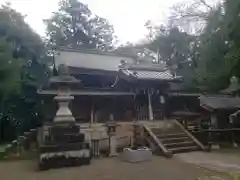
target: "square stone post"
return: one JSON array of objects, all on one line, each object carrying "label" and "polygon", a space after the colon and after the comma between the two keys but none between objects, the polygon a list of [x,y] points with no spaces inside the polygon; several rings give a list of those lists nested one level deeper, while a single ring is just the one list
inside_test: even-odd
[{"label": "square stone post", "polygon": [[118,125],[117,123],[113,121],[110,121],[106,123],[107,128],[107,132],[109,136],[110,150],[110,152],[109,156],[114,156],[118,155],[116,148],[117,148],[116,135],[116,129]]}]

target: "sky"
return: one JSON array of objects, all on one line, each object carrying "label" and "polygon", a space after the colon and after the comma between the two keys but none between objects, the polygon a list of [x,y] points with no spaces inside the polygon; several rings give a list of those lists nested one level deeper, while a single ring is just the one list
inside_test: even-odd
[{"label": "sky", "polygon": [[[88,5],[92,12],[98,15],[107,19],[114,26],[115,32],[120,42],[123,43],[130,42],[135,43],[143,39],[146,35],[147,31],[144,25],[147,20],[151,20],[155,23],[161,24],[165,22],[169,13],[169,8],[176,3],[184,1],[182,0],[82,0],[80,1]],[[11,4],[13,8],[20,12],[24,15],[26,15],[26,20],[34,30],[42,36],[44,36],[45,32],[45,27],[42,20],[50,17],[52,13],[58,9],[58,0],[8,0]],[[5,2],[7,0],[0,0],[0,4]]]}]

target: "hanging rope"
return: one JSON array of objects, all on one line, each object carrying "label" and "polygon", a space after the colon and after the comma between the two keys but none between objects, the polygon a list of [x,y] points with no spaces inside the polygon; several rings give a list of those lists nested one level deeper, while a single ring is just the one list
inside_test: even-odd
[{"label": "hanging rope", "polygon": [[112,87],[115,87],[119,80],[119,76],[116,76],[114,83],[110,86]]}]

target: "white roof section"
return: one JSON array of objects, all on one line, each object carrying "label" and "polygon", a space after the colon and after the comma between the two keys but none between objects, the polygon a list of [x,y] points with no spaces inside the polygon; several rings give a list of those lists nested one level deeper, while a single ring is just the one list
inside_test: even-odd
[{"label": "white roof section", "polygon": [[174,80],[179,79],[182,77],[174,76],[171,72],[171,70],[167,68],[165,64],[159,64],[148,62],[141,62],[137,63],[133,57],[126,55],[119,55],[112,53],[101,52],[94,50],[89,50],[67,49],[60,49],[58,55],[55,56],[55,63],[57,67],[61,64],[64,64],[69,67],[78,68],[97,70],[107,71],[112,72],[121,72],[125,75],[133,77],[137,79],[146,80]]},{"label": "white roof section", "polygon": [[126,61],[126,62],[131,64],[135,61],[133,58],[129,57],[119,56],[106,53],[97,53],[91,52],[85,51],[87,52],[82,51],[60,50],[58,54],[58,55],[55,56],[55,61],[57,68],[60,64],[64,64],[71,67],[82,68],[99,70],[112,71],[117,71],[119,70],[118,66],[120,65],[122,60]]},{"label": "white roof section", "polygon": [[123,73],[129,76],[132,76],[139,79],[148,80],[152,79],[153,80],[172,80],[180,78],[181,77],[177,77],[173,76],[169,70],[163,71],[148,71],[138,70],[134,71],[125,69],[126,70],[122,70]]}]

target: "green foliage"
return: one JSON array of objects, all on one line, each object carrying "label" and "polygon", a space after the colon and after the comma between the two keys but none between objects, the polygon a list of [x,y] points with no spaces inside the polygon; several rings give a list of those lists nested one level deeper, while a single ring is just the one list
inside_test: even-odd
[{"label": "green foliage", "polygon": [[112,49],[113,45],[114,37],[114,31],[113,26],[109,24],[107,20],[96,15],[93,15],[88,6],[82,3],[77,0],[61,0],[60,3],[60,7],[58,11],[49,19],[45,21],[47,26],[47,34],[51,40],[51,44],[58,46],[64,46],[76,48],[95,49],[104,50],[108,50]]},{"label": "green foliage", "polygon": [[[10,139],[14,138],[17,134],[21,133],[35,126],[40,116],[37,106],[39,98],[36,92],[38,86],[45,81],[47,77],[45,75],[48,71],[44,61],[45,53],[45,49],[44,44],[39,36],[26,24],[22,15],[8,6],[4,6],[0,8],[0,60],[1,64],[0,69],[0,104],[1,102],[0,111],[0,140],[2,139],[1,135],[5,134],[4,138]],[[10,130],[12,134],[8,134]]]},{"label": "green foliage", "polygon": [[[222,84],[226,85],[226,80],[227,82],[230,71],[231,65],[226,62],[224,56],[228,53],[229,48],[227,44],[228,40],[227,34],[222,30],[223,23],[223,19],[222,21],[223,16],[221,10],[221,6],[219,6],[217,10],[213,10],[209,15],[208,21],[203,33],[200,37],[200,45],[199,49],[200,59],[198,62],[198,67],[197,71],[199,76],[197,77],[200,84],[204,86],[212,89],[217,90],[221,88]],[[221,81],[225,81],[225,83],[221,83]],[[212,83],[217,82],[219,83]],[[228,64],[228,69],[227,67]]]},{"label": "green foliage", "polygon": [[214,10],[210,11],[206,26],[203,33],[200,37],[201,45],[200,43],[199,52],[201,56],[200,60],[198,61],[199,67],[197,70],[198,72],[198,82],[206,87],[212,90],[217,91],[226,87],[229,81],[229,78],[233,75],[239,76],[239,70],[238,70],[240,59],[239,48],[240,48],[238,40],[240,31],[239,20],[240,7],[239,6],[240,2],[236,1],[226,1],[225,3],[220,5]]},{"label": "green foliage", "polygon": [[[227,0],[215,7],[208,4],[204,1],[197,0],[188,4],[181,3],[180,6],[175,6],[174,9],[175,13],[173,13],[169,20],[170,22],[169,26],[160,29],[155,39],[150,43],[149,48],[156,52],[159,52],[161,60],[165,61],[170,67],[176,67],[175,72],[176,70],[177,75],[181,75],[188,82],[195,82],[194,86],[204,87],[204,90],[215,92],[227,87],[229,82],[229,78],[234,75],[240,78],[240,40],[240,1],[234,0]],[[178,29],[188,29],[192,27],[193,19],[196,26],[199,23],[205,22],[205,26],[201,25],[195,28],[201,33],[197,35],[191,35]],[[175,24],[178,28],[174,28]],[[189,28],[185,28],[188,24]]]},{"label": "green foliage", "polygon": [[154,40],[148,45],[148,48],[159,54],[159,58],[160,60],[165,62],[168,66],[168,67],[173,68],[173,71],[179,76],[183,76],[185,80],[185,82],[190,82],[194,79],[192,79],[194,73],[193,52],[193,48],[195,44],[196,37],[192,35],[190,35],[185,32],[180,31],[179,28],[173,27],[168,28],[168,27],[163,28],[163,27],[156,33],[158,33]]},{"label": "green foliage", "polygon": [[11,44],[6,41],[4,38],[0,39],[0,64],[1,62],[0,71],[0,91],[1,97],[0,99],[3,99],[7,98],[8,95],[13,93],[19,91],[20,87],[20,73],[21,61],[20,59],[16,59],[12,57],[12,49],[13,51]]},{"label": "green foliage", "polygon": [[28,24],[26,24],[24,20],[24,16],[14,10],[9,6],[2,6],[0,9],[0,37],[5,37],[7,41],[12,43],[15,50],[14,55],[16,55],[20,57],[24,57],[27,60],[31,59],[38,60],[35,58],[41,56],[44,51],[44,48],[43,43],[40,37],[30,28]]}]

